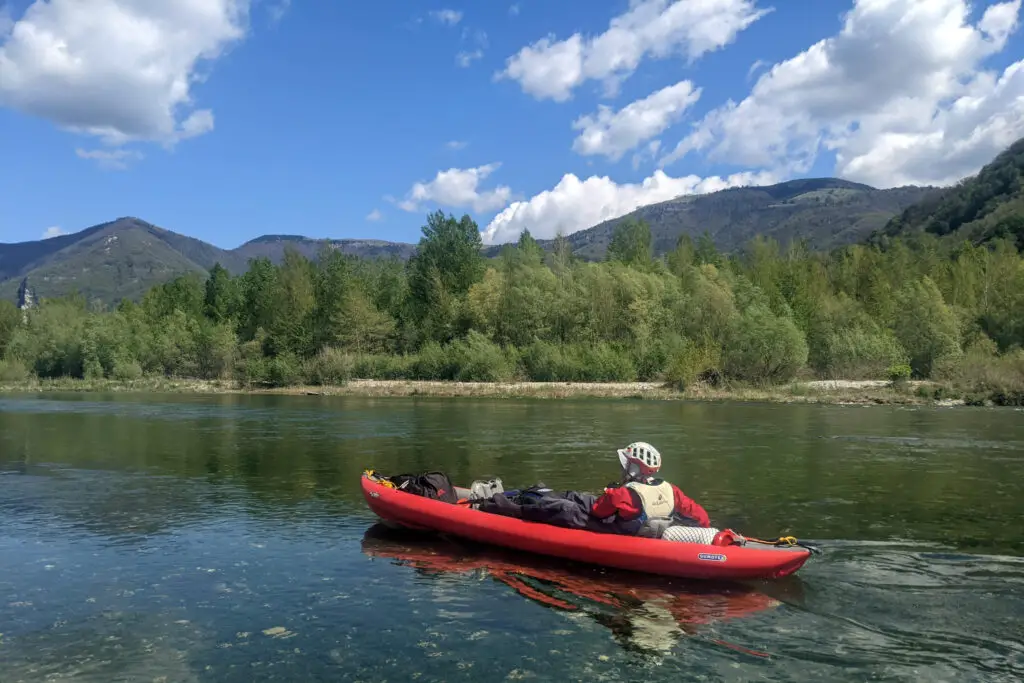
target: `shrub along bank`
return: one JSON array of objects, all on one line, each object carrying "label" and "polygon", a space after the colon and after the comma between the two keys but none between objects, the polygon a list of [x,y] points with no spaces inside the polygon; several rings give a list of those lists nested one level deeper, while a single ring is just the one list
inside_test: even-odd
[{"label": "shrub along bank", "polygon": [[685,238],[664,258],[652,259],[650,231],[643,223],[625,221],[618,226],[606,261],[591,264],[573,259],[565,239],[546,252],[526,233],[491,262],[481,257],[477,224],[436,213],[429,216],[416,255],[410,260],[358,260],[326,247],[314,262],[289,251],[280,265],[256,258],[243,276],[233,276],[217,265],[205,280],[188,275],[150,290],[139,302],[125,301],[110,311],[75,297],[45,301],[27,313],[0,301],[0,382],[61,377],[130,381],[145,376],[235,380],[252,387],[342,383],[353,378],[493,382],[514,380],[594,382],[659,381],[681,390],[694,384],[772,386],[803,378],[932,379],[931,397],[1020,403],[1024,389],[1024,263],[1011,242],[978,247],[927,237],[814,253],[795,245],[785,249],[758,237],[737,254],[721,255],[706,236],[695,243]]}]

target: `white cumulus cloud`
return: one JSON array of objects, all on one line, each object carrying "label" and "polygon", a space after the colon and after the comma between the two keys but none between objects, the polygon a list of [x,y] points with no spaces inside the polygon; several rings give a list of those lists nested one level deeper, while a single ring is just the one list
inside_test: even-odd
[{"label": "white cumulus cloud", "polygon": [[366,220],[372,222],[378,222],[383,220],[383,215],[380,210],[374,209],[366,216]]},{"label": "white cumulus cloud", "polygon": [[554,188],[541,192],[528,200],[515,202],[499,213],[482,232],[482,240],[489,245],[515,241],[524,229],[529,229],[532,235],[538,238],[552,238],[560,232],[567,235],[593,226],[604,221],[622,216],[641,206],[664,201],[683,195],[713,192],[730,187],[771,184],[777,180],[771,173],[741,173],[722,178],[717,176],[704,178],[697,176],[671,177],[660,170],[637,184],[618,184],[606,176],[592,176],[582,181],[572,173],[566,173]]},{"label": "white cumulus cloud", "polygon": [[59,236],[69,234],[59,226],[50,226],[43,232],[42,239],[48,239]]},{"label": "white cumulus cloud", "polygon": [[516,80],[525,92],[539,99],[568,100],[574,89],[589,80],[603,81],[607,94],[615,92],[619,83],[633,73],[645,57],[661,59],[678,54],[692,60],[730,44],[739,33],[771,10],[757,8],[755,0],[630,0],[629,10],[611,20],[609,28],[600,35],[589,37],[576,33],[563,41],[549,35],[522,49],[507,60],[505,68],[496,77]]},{"label": "white cumulus cloud", "polygon": [[409,212],[420,211],[423,202],[432,202],[441,206],[456,208],[468,208],[481,213],[496,210],[506,206],[512,198],[512,190],[507,186],[501,185],[483,191],[478,185],[500,167],[500,163],[492,163],[482,166],[465,169],[451,168],[437,173],[434,179],[428,182],[415,182],[404,200],[397,204],[402,209]]},{"label": "white cumulus cloud", "polygon": [[573,124],[573,128],[581,131],[573,144],[573,150],[582,155],[602,155],[613,161],[620,159],[623,155],[641,144],[655,137],[680,120],[686,111],[699,99],[701,91],[690,82],[685,80],[661,89],[642,99],[630,103],[617,112],[604,105],[600,105],[597,114],[579,117]]},{"label": "white cumulus cloud", "polygon": [[708,159],[796,173],[807,172],[823,149],[835,151],[837,175],[882,187],[910,184],[946,184],[973,173],[1014,140],[1024,135],[1024,62],[1015,62],[1000,73],[983,70],[983,60],[1003,50],[1011,33],[1017,28],[1021,0],[991,4],[973,26],[969,20],[971,8],[965,0],[857,0],[845,17],[841,31],[761,74],[747,98],[714,109],[660,161],[662,167],[694,151],[704,152]]},{"label": "white cumulus cloud", "polygon": [[228,46],[245,36],[250,0],[162,0],[153,3],[134,0],[35,0],[0,38],[0,105],[51,121],[65,129],[98,136],[113,146],[130,141],[156,141],[168,144],[211,131],[214,120],[212,111],[196,108],[190,87],[202,75],[197,71],[202,60],[216,60]]}]

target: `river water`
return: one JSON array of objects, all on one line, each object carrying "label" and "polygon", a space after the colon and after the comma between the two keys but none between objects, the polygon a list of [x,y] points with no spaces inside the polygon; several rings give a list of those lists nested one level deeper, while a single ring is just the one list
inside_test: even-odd
[{"label": "river water", "polygon": [[[0,679],[7,683],[26,681],[499,681],[503,680],[646,681],[1009,681],[1024,678],[1024,413],[1008,409],[859,407],[676,402],[387,399],[253,396],[0,396]],[[509,487],[536,483],[594,491],[618,476],[614,449],[636,439],[651,441],[664,455],[666,476],[705,506],[716,525],[760,537],[794,534],[823,548],[798,574],[780,581],[722,585],[630,575],[383,530],[364,504],[357,479],[366,467],[389,473],[442,469],[458,482],[499,474]]]}]

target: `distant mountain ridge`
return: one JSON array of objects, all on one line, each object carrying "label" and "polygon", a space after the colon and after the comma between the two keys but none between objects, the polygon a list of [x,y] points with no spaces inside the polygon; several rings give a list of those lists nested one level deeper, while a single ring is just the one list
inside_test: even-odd
[{"label": "distant mountain ridge", "polygon": [[282,258],[286,247],[291,247],[313,259],[325,244],[344,252],[367,258],[394,256],[405,260],[414,252],[414,245],[376,240],[352,239],[331,240],[285,235],[270,235],[257,238],[231,250],[224,250],[206,242],[164,229],[134,217],[124,217],[70,234],[42,240],[0,245],[0,298],[13,299],[18,286],[27,277],[38,297],[54,297],[80,291],[88,298],[113,303],[123,298],[136,299],[153,286],[191,272],[203,275],[217,262],[236,275],[245,272],[250,258],[265,256],[278,263]]},{"label": "distant mountain ridge", "polygon": [[[626,215],[612,219],[566,237],[575,254],[585,259],[599,259],[603,257],[617,224],[632,217],[645,220],[651,228],[653,249],[656,256],[672,251],[683,234],[689,235],[696,241],[706,230],[720,250],[733,251],[758,234],[773,238],[783,244],[804,238],[814,249],[827,249],[862,241],[885,226],[895,216],[914,204],[937,194],[940,188],[911,186],[881,190],[862,184],[835,178],[813,178],[794,180],[769,186],[732,188],[702,195],[689,195],[641,207]],[[552,240],[543,240],[541,245],[550,248]],[[492,247],[489,252],[497,253],[501,247]]]},{"label": "distant mountain ridge", "polygon": [[[279,263],[288,247],[314,260],[324,244],[360,257],[409,259],[417,247],[412,244],[371,239],[315,239],[289,234],[263,235],[229,250],[154,225],[135,217],[124,217],[70,234],[44,240],[0,245],[0,297],[13,300],[18,286],[26,277],[38,297],[52,297],[80,291],[88,298],[113,303],[123,298],[136,299],[153,286],[190,272],[203,275],[217,262],[236,275],[245,271],[251,258],[266,257]],[[575,255],[592,261],[603,257],[616,224],[630,216],[645,219],[651,227],[654,251],[659,255],[672,250],[682,234],[697,238],[707,230],[720,250],[732,251],[759,233],[784,243],[805,238],[812,247],[823,249],[864,240],[917,202],[937,196],[937,188],[907,187],[884,190],[835,178],[811,178],[760,187],[733,188],[703,195],[689,195],[639,208],[628,214],[567,236]],[[500,253],[501,245],[486,247],[483,254],[492,257]],[[540,242],[550,249],[552,240]]]}]

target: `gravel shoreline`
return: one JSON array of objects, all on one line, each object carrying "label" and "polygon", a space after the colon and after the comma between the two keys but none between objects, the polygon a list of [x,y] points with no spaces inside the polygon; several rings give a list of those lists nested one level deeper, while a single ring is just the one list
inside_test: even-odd
[{"label": "gravel shoreline", "polygon": [[508,382],[486,383],[441,381],[385,380],[352,380],[344,384],[331,386],[294,386],[274,388],[247,387],[237,382],[226,380],[179,380],[163,378],[146,378],[135,381],[57,379],[0,384],[0,393],[77,392],[133,392],[219,394],[252,394],[393,397],[414,396],[443,397],[543,398],[547,399],[584,398],[667,400],[749,401],[783,403],[820,403],[854,405],[892,404],[903,405],[958,405],[963,401],[937,401],[919,396],[915,390],[923,382],[909,382],[899,390],[884,380],[822,380],[798,382],[766,388],[750,387],[716,388],[697,384],[682,393],[659,382],[588,383],[578,382]]}]

